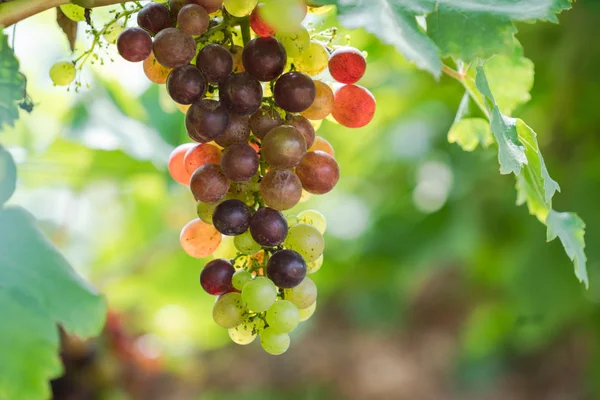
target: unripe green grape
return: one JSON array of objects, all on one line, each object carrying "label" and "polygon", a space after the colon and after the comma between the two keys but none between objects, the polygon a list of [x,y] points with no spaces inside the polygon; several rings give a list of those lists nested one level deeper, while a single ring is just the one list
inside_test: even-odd
[{"label": "unripe green grape", "polygon": [[75,4],[64,4],[59,6],[64,15],[71,20],[77,22],[85,20],[85,9],[82,7]]},{"label": "unripe green grape", "polygon": [[220,258],[226,259],[228,260],[234,258],[237,254],[237,250],[234,244],[234,237],[224,235],[221,242],[215,251],[214,250],[213,256],[215,259]]},{"label": "unripe green grape", "polygon": [[314,313],[316,309],[317,304],[316,300],[312,305],[308,307],[303,309],[299,309],[300,317],[300,321],[303,322],[309,319]]},{"label": "unripe green grape", "polygon": [[60,86],[67,86],[75,79],[76,75],[76,70],[75,66],[72,62],[64,61],[54,63],[49,72],[50,77],[54,84]]},{"label": "unripe green grape", "polygon": [[300,254],[304,258],[307,263],[317,260],[320,255],[323,254],[324,246],[324,239],[322,235],[316,227],[304,223],[300,223],[289,229],[288,234],[284,242],[284,247],[288,249],[294,250]]},{"label": "unripe green grape", "polygon": [[209,203],[198,201],[197,204],[197,214],[200,219],[204,222],[212,225],[212,218],[214,211],[218,204],[219,203]]},{"label": "unripe green grape", "polygon": [[300,309],[307,308],[315,302],[317,298],[317,288],[314,282],[310,278],[306,277],[300,284],[293,288],[284,290],[284,298],[289,301],[296,305]]},{"label": "unripe green grape", "polygon": [[240,325],[243,321],[243,315],[245,311],[240,293],[230,292],[219,297],[213,308],[213,318],[216,324],[223,328],[229,329]]},{"label": "unripe green grape", "polygon": [[265,277],[258,277],[253,280],[245,284],[242,291],[242,298],[247,307],[251,310],[258,313],[268,310],[276,300],[277,296],[277,288],[271,280]]},{"label": "unripe green grape", "polygon": [[274,35],[282,44],[286,51],[288,58],[296,58],[302,55],[303,52],[309,47],[310,43],[310,36],[307,30],[303,26],[299,26],[297,29],[291,32],[278,32]]},{"label": "unripe green grape", "polygon": [[327,225],[325,218],[321,213],[315,210],[306,210],[299,213],[297,217],[299,222],[307,224],[315,227],[321,234],[325,233]]},{"label": "unripe green grape", "polygon": [[120,24],[116,22],[114,22],[107,26],[103,34],[104,39],[108,42],[108,43],[115,44],[117,39],[120,34],[125,28]]},{"label": "unripe green grape", "polygon": [[257,4],[259,0],[224,0],[223,4],[226,10],[232,15],[236,17],[243,17],[249,15],[253,11]]},{"label": "unripe green grape", "polygon": [[285,217],[288,224],[288,228],[290,228],[298,224],[299,222],[298,217],[295,215],[289,215]]},{"label": "unripe green grape", "polygon": [[246,283],[250,282],[251,281],[253,277],[251,273],[247,271],[243,270],[238,270],[233,274],[232,279],[232,284],[235,289],[242,291]]},{"label": "unripe green grape", "polygon": [[228,333],[231,339],[234,343],[242,345],[246,345],[252,343],[255,339],[258,333],[264,328],[264,323],[260,318],[256,318],[252,321],[247,319],[239,325],[235,327],[228,330]]},{"label": "unripe green grape", "polygon": [[294,330],[297,326],[300,319],[300,315],[297,306],[286,300],[278,300],[267,311],[266,316],[266,320],[270,328],[271,328],[278,332],[284,333],[288,333]]},{"label": "unripe green grape", "polygon": [[307,274],[311,274],[316,272],[320,270],[323,264],[324,258],[322,254],[318,259],[312,262],[308,263],[307,264]]},{"label": "unripe green grape", "polygon": [[310,42],[307,48],[297,60],[295,64],[298,70],[312,76],[316,76],[325,70],[328,66],[329,58],[329,54],[326,48],[322,44],[315,42]]},{"label": "unripe green grape", "polygon": [[273,355],[279,355],[285,353],[288,349],[290,345],[290,336],[286,333],[279,333],[272,328],[269,327],[264,329],[260,336],[261,345],[266,352]]},{"label": "unripe green grape", "polygon": [[234,236],[234,244],[238,251],[245,254],[253,254],[261,250],[261,246],[253,239],[251,235],[250,230],[247,231],[240,235]]}]

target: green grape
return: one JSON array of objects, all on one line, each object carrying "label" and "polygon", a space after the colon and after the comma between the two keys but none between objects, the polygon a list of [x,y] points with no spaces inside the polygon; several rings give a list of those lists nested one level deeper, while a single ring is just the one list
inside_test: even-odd
[{"label": "green grape", "polygon": [[321,213],[315,210],[306,210],[299,213],[297,217],[299,222],[314,226],[321,234],[325,233],[327,225],[325,218]]},{"label": "green grape", "polygon": [[306,7],[298,0],[278,0],[266,2],[260,10],[260,17],[268,26],[273,27],[276,32],[288,31],[293,30],[301,24],[306,14]]},{"label": "green grape", "polygon": [[103,34],[104,39],[108,42],[112,44],[115,44],[117,39],[120,34],[125,28],[121,24],[114,22],[109,25],[106,28]]},{"label": "green grape", "polygon": [[306,277],[300,284],[293,288],[284,290],[284,298],[288,300],[294,304],[300,309],[306,308],[312,305],[316,301],[317,297],[317,288],[314,282],[310,278]]},{"label": "green grape", "polygon": [[218,204],[219,203],[209,203],[198,201],[197,204],[197,214],[200,219],[204,222],[212,225],[212,218],[214,211]]},{"label": "green grape", "polygon": [[252,280],[253,277],[251,273],[247,271],[243,270],[238,270],[233,274],[232,279],[232,284],[234,288],[241,291],[245,285],[247,283]]},{"label": "green grape", "polygon": [[223,328],[229,329],[240,325],[243,321],[243,316],[245,309],[243,306],[241,295],[235,292],[230,292],[219,297],[213,308],[213,318],[217,325]]},{"label": "green grape", "polygon": [[277,296],[277,289],[271,280],[265,277],[258,277],[253,280],[245,284],[242,291],[242,299],[249,309],[258,313],[268,310],[276,300]]},{"label": "green grape", "polygon": [[316,300],[312,305],[308,307],[303,309],[299,309],[300,317],[300,321],[303,322],[309,319],[314,313],[316,309],[317,304]]},{"label": "green grape", "polygon": [[224,0],[223,4],[226,10],[232,15],[236,17],[244,17],[248,15],[253,11],[257,4],[259,0]]},{"label": "green grape", "polygon": [[320,270],[323,264],[324,258],[322,254],[318,259],[312,262],[308,263],[307,264],[307,274],[311,274],[316,272]]},{"label": "green grape", "polygon": [[237,254],[237,250],[234,244],[234,236],[228,236],[224,235],[221,242],[215,251],[214,251],[213,255],[214,259],[221,258],[229,260],[234,258]]},{"label": "green grape", "polygon": [[300,315],[297,307],[289,301],[285,300],[278,300],[267,311],[266,316],[266,320],[271,328],[278,332],[284,333],[288,333],[294,330],[297,326],[300,319]]},{"label": "green grape", "polygon": [[299,71],[304,72],[310,76],[314,76],[318,75],[326,69],[327,69],[329,61],[329,54],[326,48],[322,44],[315,42],[311,42],[307,48],[298,59],[295,65]]},{"label": "green grape", "polygon": [[272,328],[269,327],[264,329],[260,336],[261,345],[266,352],[273,355],[279,355],[285,353],[288,349],[290,345],[290,336],[286,333],[279,333]]},{"label": "green grape", "polygon": [[246,345],[252,343],[255,339],[257,335],[264,327],[264,321],[258,318],[254,318],[253,322],[247,319],[239,325],[235,327],[228,330],[229,335],[231,339],[234,343],[242,345]]},{"label": "green grape", "polygon": [[284,247],[288,249],[294,250],[300,254],[304,258],[307,263],[316,261],[323,252],[324,248],[324,239],[322,235],[316,227],[303,223],[299,223],[289,229],[288,234],[284,242]]},{"label": "green grape", "polygon": [[299,222],[298,217],[295,215],[289,215],[285,217],[288,224],[288,228],[290,228],[293,226],[297,225]]},{"label": "green grape", "polygon": [[302,55],[303,52],[309,47],[310,43],[310,36],[307,30],[303,26],[299,26],[295,31],[291,32],[277,32],[275,36],[282,44],[286,51],[288,58],[296,58]]},{"label": "green grape", "polygon": [[85,10],[83,7],[73,4],[64,4],[59,6],[64,15],[71,20],[77,22],[85,20]]},{"label": "green grape", "polygon": [[54,84],[60,86],[67,86],[75,79],[76,75],[76,69],[73,63],[66,61],[57,62],[51,66],[49,73],[50,77]]},{"label": "green grape", "polygon": [[242,234],[234,237],[234,244],[238,251],[245,254],[253,254],[261,250],[261,246],[255,242],[251,235],[250,230],[247,230]]}]

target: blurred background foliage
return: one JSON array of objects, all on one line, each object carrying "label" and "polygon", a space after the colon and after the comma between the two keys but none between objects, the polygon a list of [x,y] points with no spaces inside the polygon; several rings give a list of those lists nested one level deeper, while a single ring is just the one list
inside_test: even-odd
[{"label": "blurred background foliage", "polygon": [[[598,108],[600,49],[593,41],[600,36],[600,2],[583,0],[560,16],[560,24],[520,24],[518,37],[536,69],[532,100],[513,113],[535,129],[549,170],[563,190],[554,200],[555,210],[575,210],[585,221],[590,289],[586,292],[574,277],[571,264],[558,241],[545,243],[545,227],[515,203],[514,178],[499,175],[495,148],[466,153],[446,137],[464,90],[448,76],[439,82],[405,62],[401,56],[363,31],[352,32],[351,44],[368,52],[369,69],[361,84],[371,89],[379,102],[376,117],[368,127],[351,131],[326,120],[317,133],[333,143],[343,176],[335,190],[325,197],[314,196],[296,209],[314,208],[323,212],[328,221],[324,267],[313,277],[320,291],[316,316],[295,333],[289,353],[276,358],[263,353],[257,344],[243,347],[231,344],[226,331],[215,326],[210,315],[214,299],[201,290],[197,277],[205,261],[190,258],[179,247],[179,231],[196,213],[190,192],[170,179],[165,165],[171,148],[187,140],[182,115],[169,100],[163,87],[148,84],[140,66],[117,60],[86,69],[83,79],[91,85],[77,94],[52,87],[47,72],[52,63],[68,55],[68,44],[49,12],[17,25],[14,49],[28,78],[30,94],[37,104],[34,113],[1,134],[2,141],[18,162],[19,184],[11,203],[22,205],[40,219],[44,229],[80,273],[106,295],[116,324],[131,336],[131,344],[144,359],[142,375],[118,374],[116,364],[131,363],[107,355],[102,346],[110,332],[94,343],[94,356],[100,359],[102,379],[94,378],[97,398],[175,399],[591,399],[600,396],[599,302],[600,218],[600,115]],[[43,28],[45,37],[30,34]]]}]

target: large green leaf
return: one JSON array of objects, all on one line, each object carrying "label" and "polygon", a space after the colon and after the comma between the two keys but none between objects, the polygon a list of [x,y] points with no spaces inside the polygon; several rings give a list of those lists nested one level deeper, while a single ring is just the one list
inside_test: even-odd
[{"label": "large green leaf", "polygon": [[3,129],[4,125],[13,126],[15,121],[19,118],[18,104],[17,103],[25,97],[26,81],[24,75],[19,72],[19,63],[8,43],[8,37],[0,30],[0,131]]},{"label": "large green leaf", "polygon": [[466,118],[458,121],[453,124],[448,134],[448,141],[451,143],[458,143],[464,151],[473,151],[480,144],[484,147],[488,147],[493,141],[493,137],[490,128],[489,122],[482,118]]},{"label": "large green leaf", "polygon": [[22,208],[11,208],[0,210],[0,305],[0,320],[4,321],[0,334],[0,398],[25,400],[49,398],[49,388],[45,381],[60,374],[61,370],[57,352],[59,347],[56,324],[60,324],[67,331],[81,337],[87,337],[99,333],[102,327],[106,310],[104,299],[83,281],[37,227],[34,218]]},{"label": "large green leaf", "polygon": [[485,74],[490,88],[501,112],[506,115],[510,115],[516,107],[529,101],[531,97],[529,93],[533,86],[534,78],[534,65],[530,60],[518,54],[508,55],[497,55],[487,60],[484,66]]},{"label": "large green leaf", "polygon": [[584,234],[585,236],[585,224],[581,218],[576,214],[572,213],[561,213],[551,210],[546,219],[547,231],[547,240],[552,241],[558,236],[562,243],[566,253],[574,263],[575,273],[580,282],[584,283],[587,288],[589,285],[586,264],[587,259],[584,251],[585,245]]}]

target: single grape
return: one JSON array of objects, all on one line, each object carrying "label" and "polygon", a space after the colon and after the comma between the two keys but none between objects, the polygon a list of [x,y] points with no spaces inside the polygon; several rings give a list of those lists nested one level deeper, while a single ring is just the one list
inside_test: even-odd
[{"label": "single grape", "polygon": [[263,277],[258,277],[244,285],[241,295],[245,305],[251,310],[258,313],[265,311],[271,307],[276,300],[277,296],[277,289],[270,279]]},{"label": "single grape", "polygon": [[184,163],[186,170],[190,175],[198,168],[203,165],[211,163],[219,165],[222,151],[217,147],[208,143],[199,143],[201,144],[196,144],[187,150],[184,157]]},{"label": "single grape", "polygon": [[300,309],[299,310],[300,318],[300,322],[303,322],[309,319],[314,313],[316,309],[317,304],[316,300],[312,305],[306,308]]},{"label": "single grape", "polygon": [[302,0],[280,0],[267,2],[261,11],[261,15],[266,23],[273,27],[278,31],[288,32],[293,30],[300,26],[307,13],[307,7]]},{"label": "single grape", "polygon": [[302,185],[299,179],[292,170],[284,169],[272,169],[265,175],[260,184],[260,190],[261,196],[266,205],[277,210],[285,210],[290,209],[296,205],[300,200],[302,193]]},{"label": "single grape", "polygon": [[287,222],[283,215],[277,210],[267,207],[260,207],[254,214],[251,219],[250,225],[250,229],[252,237],[259,245],[272,247],[280,245],[286,238],[288,229]]},{"label": "single grape", "polygon": [[249,227],[251,215],[251,210],[246,204],[239,200],[235,199],[230,199],[224,201],[217,206],[214,212],[212,220],[215,227],[218,231],[225,235],[233,236],[243,234]]},{"label": "single grape", "polygon": [[211,43],[202,48],[198,54],[196,62],[197,69],[200,69],[210,83],[219,83],[223,82],[231,75],[233,67],[233,58],[231,53],[222,45]]},{"label": "single grape", "polygon": [[316,133],[314,128],[310,121],[304,117],[300,115],[289,115],[285,121],[285,125],[290,125],[296,128],[303,136],[307,144],[307,148],[313,145],[315,138]]},{"label": "single grape", "polygon": [[152,51],[152,39],[146,31],[140,28],[134,27],[130,27],[121,32],[117,41],[117,48],[120,55],[126,60],[132,62],[138,62],[142,61],[148,57]]},{"label": "single grape", "polygon": [[327,69],[329,60],[329,54],[325,46],[317,42],[311,42],[308,47],[297,60],[295,64],[298,70],[303,72],[311,76],[315,76],[318,75]]},{"label": "single grape", "polygon": [[186,34],[195,36],[202,35],[207,29],[209,25],[209,18],[208,14],[204,8],[196,4],[188,4],[182,8],[178,14],[177,19],[178,27]]},{"label": "single grape", "polygon": [[228,13],[236,17],[244,17],[250,14],[257,4],[259,0],[224,0],[223,4]]},{"label": "single grape", "polygon": [[59,6],[64,15],[69,19],[76,22],[85,21],[85,8],[75,4],[63,4]]},{"label": "single grape", "polygon": [[317,288],[315,284],[309,277],[305,277],[303,281],[298,285],[291,289],[284,289],[284,298],[289,301],[296,305],[300,309],[304,309],[309,307],[316,302],[317,296]]},{"label": "single grape", "polygon": [[229,122],[224,134],[220,135],[215,138],[215,142],[221,146],[226,147],[236,143],[247,143],[250,133],[250,129],[249,118],[246,116],[240,116],[230,115]]},{"label": "single grape", "polygon": [[176,28],[167,28],[160,31],[155,37],[152,49],[157,60],[166,67],[173,68],[187,64],[194,58],[196,50],[196,44],[193,37]]},{"label": "single grape", "polygon": [[286,249],[275,252],[268,261],[267,266],[267,275],[273,282],[277,286],[281,288],[292,288],[300,284],[305,277],[307,272],[307,266],[305,261],[301,255],[295,251]]},{"label": "single grape", "polygon": [[278,300],[267,311],[266,316],[266,320],[270,328],[281,333],[288,333],[294,330],[298,325],[300,321],[300,314],[298,308],[292,303],[286,300]]},{"label": "single grape", "polygon": [[290,345],[290,336],[286,333],[279,333],[272,328],[267,327],[260,333],[260,337],[261,345],[266,352],[272,355],[279,355],[285,353],[288,349]]},{"label": "single grape", "polygon": [[315,210],[307,210],[300,212],[297,216],[299,222],[314,226],[321,234],[325,234],[327,224],[324,216],[319,212]]},{"label": "single grape", "polygon": [[322,254],[318,259],[312,262],[308,263],[307,264],[307,274],[310,274],[315,273],[320,270],[323,264],[324,260],[324,258]]},{"label": "single grape", "polygon": [[280,31],[275,34],[275,37],[281,42],[285,49],[288,57],[289,58],[295,59],[301,56],[303,53],[309,47],[310,43],[310,36],[306,28],[299,26],[290,32]]},{"label": "single grape", "polygon": [[[253,278],[252,274],[250,272],[243,270],[237,270],[233,275],[231,279],[232,284],[234,288],[241,291],[245,285],[246,283],[250,282]],[[236,239],[242,236],[241,234],[240,236],[236,236]]]},{"label": "single grape", "polygon": [[358,128],[367,125],[373,118],[376,108],[376,100],[369,90],[361,86],[353,85],[344,85],[335,92],[334,97],[334,104],[332,112],[332,116],[337,122],[343,126],[351,128]]},{"label": "single grape", "polygon": [[168,163],[168,169],[171,176],[174,180],[183,185],[189,186],[190,181],[191,173],[186,170],[184,163],[184,158],[186,153],[190,148],[194,147],[194,143],[186,143],[177,147],[171,152]]},{"label": "single grape", "polygon": [[235,258],[238,252],[234,245],[233,241],[234,237],[232,236],[223,236],[220,244],[216,250],[212,254],[213,258],[218,259],[220,258],[228,260]]},{"label": "single grape", "polygon": [[243,63],[242,56],[243,58],[243,50],[244,48],[238,45],[234,45],[230,50],[233,60],[233,73],[235,73],[244,72],[245,70]]},{"label": "single grape", "polygon": [[188,134],[192,140],[199,142],[208,142],[221,135],[224,134],[229,122],[229,115],[225,106],[218,101],[206,99],[202,99],[192,104],[186,114],[185,124],[187,129]]},{"label": "single grape", "polygon": [[187,0],[169,0],[168,2],[171,15],[176,18],[181,9],[187,4],[190,2]]},{"label": "single grape", "polygon": [[207,202],[216,202],[222,199],[227,193],[230,187],[230,182],[222,172],[221,167],[217,164],[205,164],[197,169],[192,175],[190,181],[190,188],[196,200]]},{"label": "single grape", "polygon": [[221,160],[221,167],[225,175],[232,181],[241,182],[250,180],[256,173],[259,167],[259,157],[252,147],[246,143],[237,143],[229,146],[224,150]]},{"label": "single grape", "polygon": [[227,260],[219,258],[208,262],[202,270],[200,276],[200,282],[202,287],[208,294],[215,295],[221,295],[225,293],[230,289],[233,275],[235,270],[232,264]]},{"label": "single grape", "polygon": [[281,125],[283,121],[280,115],[274,108],[266,106],[262,106],[259,110],[250,117],[250,128],[252,132],[257,138],[262,139],[274,128]]},{"label": "single grape", "polygon": [[367,64],[366,60],[361,52],[355,48],[346,46],[337,49],[331,54],[328,65],[331,76],[338,82],[346,84],[353,84],[359,81],[365,73]]},{"label": "single grape", "polygon": [[180,242],[183,249],[187,254],[195,258],[203,258],[208,256],[214,252],[221,242],[222,236],[213,226],[205,223],[198,219],[194,219],[184,226],[180,235]]},{"label": "single grape", "polygon": [[339,180],[339,167],[335,159],[325,152],[319,151],[313,151],[305,153],[300,162],[296,167],[295,171],[302,183],[304,189],[309,192],[315,194],[324,194],[332,190]]},{"label": "single grape", "polygon": [[230,328],[228,331],[230,337],[234,343],[242,345],[246,345],[252,343],[255,339],[258,333],[262,328],[264,326],[264,322],[259,318],[255,318],[251,321],[248,319],[244,320],[241,324],[234,328]]},{"label": "single grape", "polygon": [[141,9],[137,15],[137,22],[138,26],[144,29],[153,35],[155,35],[162,30],[174,26],[174,21],[167,7],[163,4],[151,2],[147,4]]},{"label": "single grape", "polygon": [[271,27],[261,18],[260,14],[260,10],[264,7],[264,3],[259,3],[251,13],[249,21],[251,29],[260,37],[267,37],[275,35],[275,30]]},{"label": "single grape", "polygon": [[296,128],[289,125],[281,125],[271,130],[264,138],[262,144],[262,153],[265,160],[271,168],[292,168],[298,164],[306,152],[306,141],[304,137]]},{"label": "single grape", "polygon": [[243,53],[243,63],[245,70],[257,80],[267,82],[275,79],[283,73],[287,60],[286,52],[283,46],[278,40],[273,37],[257,37],[246,44]]},{"label": "single grape", "polygon": [[252,236],[249,229],[240,235],[235,236],[234,240],[234,244],[237,250],[242,253],[247,254],[253,254],[261,250],[261,246],[252,238]]},{"label": "single grape", "polygon": [[248,116],[254,114],[261,107],[263,92],[262,87],[258,81],[253,78],[246,72],[231,75],[229,78],[219,85],[219,93],[220,99],[227,107],[230,112],[237,115]]},{"label": "single grape", "polygon": [[288,72],[280,77],[275,83],[274,92],[274,99],[278,106],[287,111],[292,112],[301,112],[307,109],[314,102],[316,95],[316,91],[315,84],[309,76],[300,72]]},{"label": "single grape", "polygon": [[320,120],[325,118],[332,113],[334,102],[334,96],[333,92],[329,86],[323,82],[319,81],[314,81],[316,89],[316,94],[315,99],[309,108],[308,108],[302,112],[303,116],[311,120]]},{"label": "single grape", "polygon": [[213,308],[213,318],[217,325],[223,328],[228,329],[233,328],[239,325],[243,322],[243,317],[246,310],[243,304],[242,299],[240,294],[235,292],[230,292],[219,297]]},{"label": "single grape", "polygon": [[202,73],[193,65],[188,64],[175,68],[169,75],[167,81],[167,91],[173,100],[180,104],[191,104],[202,97],[207,87],[207,83]]},{"label": "single grape", "polygon": [[190,2],[197,4],[201,6],[209,13],[213,13],[219,10],[223,4],[223,0],[187,0]]},{"label": "single grape", "polygon": [[325,139],[324,138],[320,136],[316,136],[313,144],[308,150],[309,152],[322,151],[328,154],[332,157],[335,157],[335,152],[332,145]]},{"label": "single grape", "polygon": [[52,81],[54,85],[63,86],[67,86],[75,79],[76,75],[76,70],[75,65],[71,62],[65,61],[60,62],[55,62],[50,69],[49,74]]},{"label": "single grape", "polygon": [[312,262],[318,259],[318,257],[324,252],[324,238],[317,228],[308,224],[300,223],[289,229],[288,234],[283,245],[287,248],[298,252],[303,257],[306,262]]},{"label": "single grape", "polygon": [[143,69],[146,76],[149,80],[155,83],[160,84],[165,84],[172,69],[164,66],[159,63],[154,56],[153,51],[143,62]]},{"label": "single grape", "polygon": [[209,203],[198,201],[197,204],[197,214],[200,219],[201,220],[206,223],[212,225],[212,216],[214,212],[214,210],[218,204],[219,203]]}]

